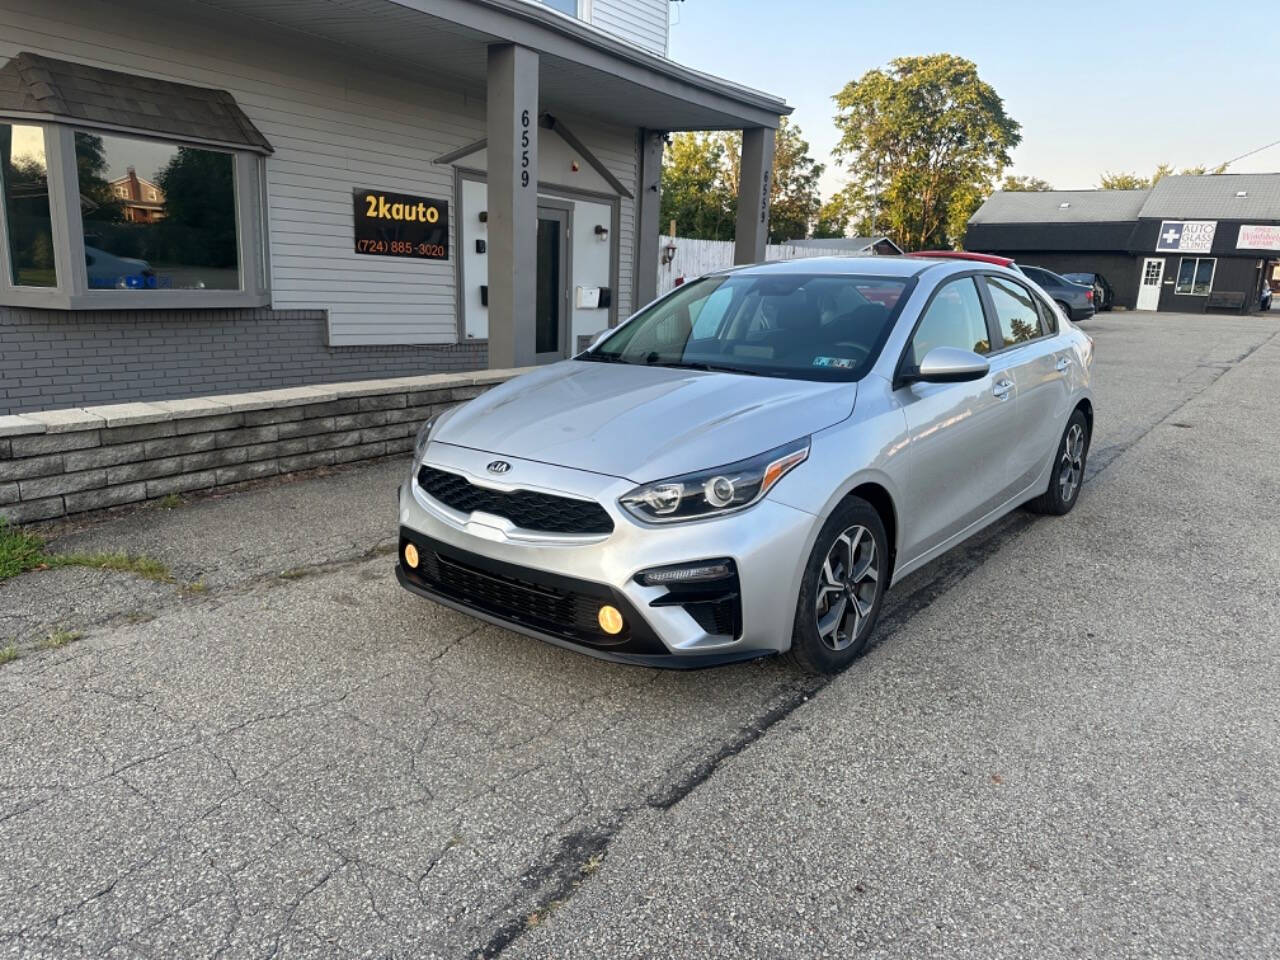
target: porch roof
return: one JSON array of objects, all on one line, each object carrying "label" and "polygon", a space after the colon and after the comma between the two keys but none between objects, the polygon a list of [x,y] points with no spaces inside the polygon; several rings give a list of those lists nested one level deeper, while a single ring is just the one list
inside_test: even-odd
[{"label": "porch roof", "polygon": [[526,0],[223,0],[204,0],[204,5],[236,17],[261,21],[420,71],[442,86],[484,96],[487,72],[487,48],[494,43],[517,43],[539,53],[540,99],[544,110],[589,116],[622,125],[660,130],[772,128],[793,109],[780,98],[688,68],[618,39],[586,23]]}]

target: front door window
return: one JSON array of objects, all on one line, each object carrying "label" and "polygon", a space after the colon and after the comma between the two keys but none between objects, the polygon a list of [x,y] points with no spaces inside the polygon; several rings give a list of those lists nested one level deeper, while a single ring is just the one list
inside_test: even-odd
[{"label": "front door window", "polygon": [[564,355],[565,274],[565,240],[566,216],[555,211],[540,211],[537,230],[537,258],[535,352],[543,359],[558,359]]}]

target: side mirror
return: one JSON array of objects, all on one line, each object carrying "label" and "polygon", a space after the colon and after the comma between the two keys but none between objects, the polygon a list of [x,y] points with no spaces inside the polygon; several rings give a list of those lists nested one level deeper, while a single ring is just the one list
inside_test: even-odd
[{"label": "side mirror", "polygon": [[911,372],[906,379],[910,382],[949,383],[974,381],[984,377],[990,372],[989,362],[982,356],[972,351],[952,347],[940,346],[932,349],[925,355],[917,370]]}]

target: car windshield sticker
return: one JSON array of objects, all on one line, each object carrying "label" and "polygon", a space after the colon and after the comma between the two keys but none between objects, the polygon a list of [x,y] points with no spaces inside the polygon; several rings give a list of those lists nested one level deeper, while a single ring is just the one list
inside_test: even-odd
[{"label": "car windshield sticker", "polygon": [[816,367],[826,367],[846,369],[851,369],[856,366],[856,362],[852,359],[848,358],[826,357],[821,356],[813,358],[812,365]]}]

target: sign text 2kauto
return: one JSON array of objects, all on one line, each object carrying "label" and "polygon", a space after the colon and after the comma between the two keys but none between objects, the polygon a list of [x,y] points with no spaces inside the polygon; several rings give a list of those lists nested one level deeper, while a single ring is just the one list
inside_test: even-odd
[{"label": "sign text 2kauto", "polygon": [[359,254],[441,260],[448,260],[448,205],[446,201],[376,190],[356,189],[354,193],[354,232],[355,252]]}]

